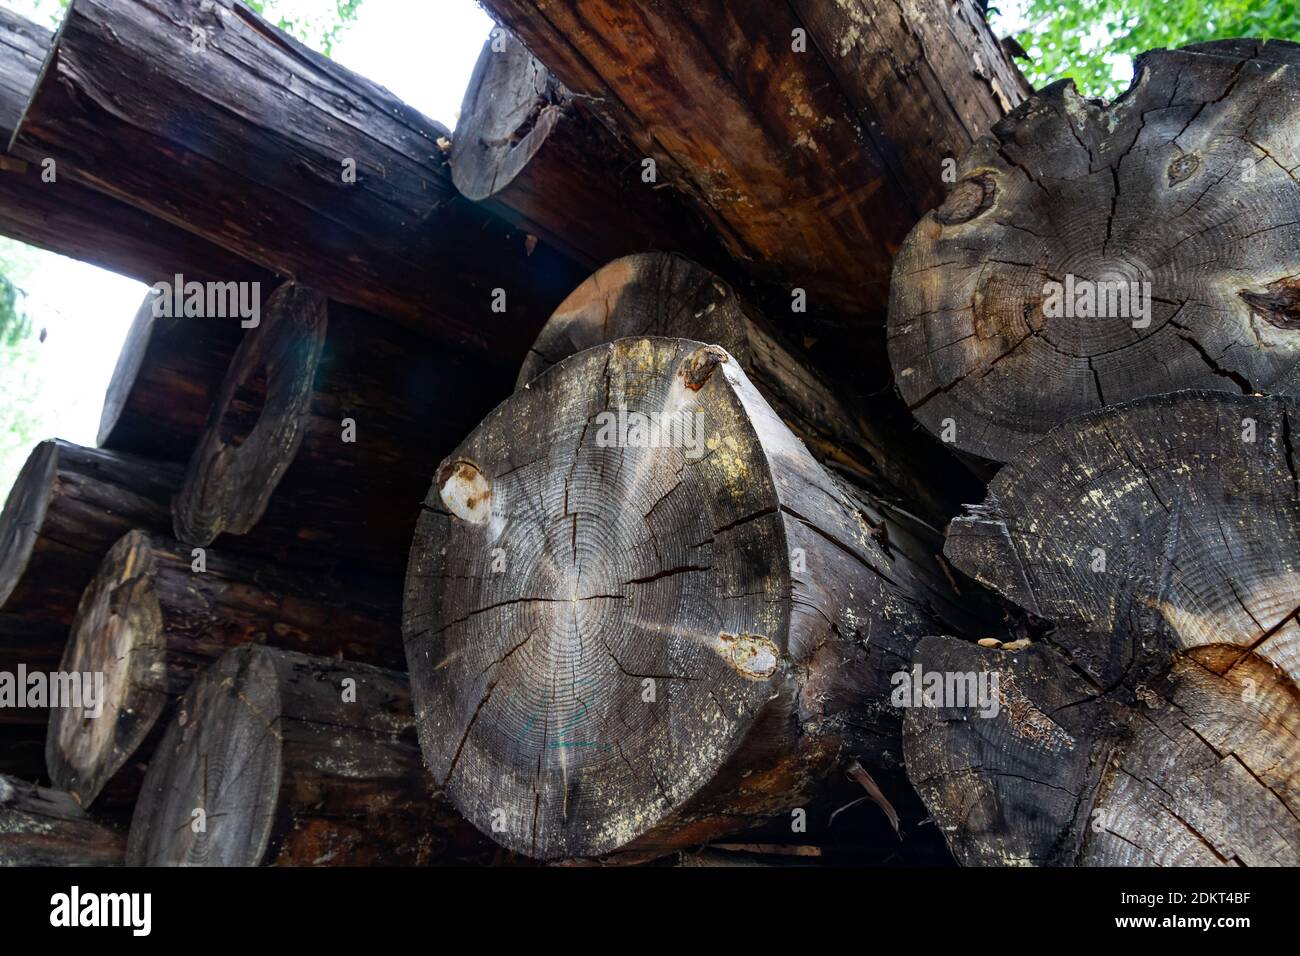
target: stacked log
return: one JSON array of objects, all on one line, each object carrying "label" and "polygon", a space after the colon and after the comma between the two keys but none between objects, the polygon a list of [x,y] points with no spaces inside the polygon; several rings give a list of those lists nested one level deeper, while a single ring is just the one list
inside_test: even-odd
[{"label": "stacked log", "polygon": [[[457,195],[447,169],[450,133],[376,85],[301,45],[237,2],[74,0],[13,140],[13,152],[33,162],[52,157],[67,176],[232,251],[273,272],[311,285],[336,301],[406,323],[418,331],[477,346],[489,361],[498,356],[516,359],[560,297],[578,280],[567,260],[545,247],[530,249],[523,236]],[[203,116],[202,136],[172,118]],[[497,289],[505,291],[506,312],[496,314]]]},{"label": "stacked log", "polygon": [[0,866],[117,866],[123,862],[126,842],[125,835],[90,819],[69,795],[0,774]]},{"label": "stacked log", "polygon": [[301,566],[334,568],[378,581],[395,607],[412,526],[436,463],[509,386],[486,373],[477,360],[448,347],[433,349],[420,335],[327,301],[312,289],[286,282],[266,304],[260,325],[247,334],[231,363],[173,505],[175,537],[189,545],[206,546],[220,539]]},{"label": "stacked log", "polygon": [[795,810],[814,796],[849,754],[883,775],[898,764],[900,727],[887,699],[891,675],[909,660],[916,640],[948,621],[969,619],[933,556],[899,533],[874,498],[826,472],[781,421],[736,361],[722,348],[679,339],[626,338],[574,354],[542,373],[495,410],[441,466],[420,518],[408,568],[403,628],[425,762],[464,816],[509,849],[546,859],[669,852]]},{"label": "stacked log", "polygon": [[373,606],[348,582],[234,555],[208,553],[197,567],[189,550],[165,538],[132,531],[113,546],[83,594],[59,670],[66,672],[104,674],[102,699],[93,702],[93,712],[77,703],[51,713],[46,749],[46,764],[52,782],[88,807],[112,784],[117,803],[132,797],[140,782],[138,768],[146,762],[175,700],[185,692],[205,667],[229,647],[245,643],[268,644],[309,653],[389,666],[404,664],[397,615],[389,608]]},{"label": "stacked log", "polygon": [[408,865],[481,858],[487,848],[442,803],[431,778],[421,765],[407,680],[399,672],[255,646],[230,649],[191,687],[163,738],[149,771],[132,821],[126,858],[129,865]]},{"label": "stacked log", "polygon": [[1294,394],[1300,387],[1300,251],[1300,194],[1291,171],[1300,163],[1297,137],[1300,46],[1276,42],[1247,48],[1228,42],[1179,51],[1156,50],[1139,58],[1131,91],[1109,106],[1085,100],[1064,80],[1050,86],[1003,120],[958,163],[959,180],[942,205],[919,222],[896,261],[891,297],[889,350],[900,392],[922,425],[959,449],[1005,462],[1057,424],[1111,404],[1187,387]]},{"label": "stacked log", "polygon": [[1300,793],[1296,789],[1300,623],[1300,481],[1296,468],[1300,404],[1293,398],[1187,391],[1116,406],[1060,426],[1008,464],[990,486],[988,499],[952,524],[946,553],[953,563],[1053,625],[1040,642],[1011,651],[979,648],[950,638],[927,638],[915,657],[925,672],[997,675],[998,713],[981,717],[954,706],[908,710],[904,729],[908,772],[960,861],[967,864],[1210,865],[1294,865],[1300,858]]},{"label": "stacked log", "polygon": [[660,181],[671,184],[700,210],[737,260],[784,287],[801,287],[816,306],[849,317],[861,332],[863,316],[878,322],[884,315],[892,255],[915,222],[942,192],[943,160],[955,157],[1023,97],[1023,81],[971,1],[922,0],[886,13],[864,0],[843,3],[731,4],[720,1],[642,5],[606,0],[487,0],[485,6],[594,114],[655,164]]}]

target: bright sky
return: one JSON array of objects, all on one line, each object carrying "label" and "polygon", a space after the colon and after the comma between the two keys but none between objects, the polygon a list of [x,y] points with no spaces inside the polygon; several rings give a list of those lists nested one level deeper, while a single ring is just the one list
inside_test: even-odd
[{"label": "bright sky", "polygon": [[[85,445],[94,445],[104,394],[129,324],[147,289],[143,284],[61,256],[0,240],[0,257],[20,258],[25,267],[14,280],[28,295],[28,309],[36,328],[47,330],[32,377],[25,381],[0,379],[0,402],[28,401],[40,419],[39,437],[59,437]],[[452,128],[473,66],[493,23],[473,0],[362,0],[356,19],[335,45],[334,60],[384,85],[409,104]],[[43,25],[52,25],[58,6],[54,0],[0,0],[0,5]],[[0,498],[4,498],[26,455],[22,448],[0,453]],[[331,0],[281,0],[278,8],[291,17],[296,9],[319,11]]]}]

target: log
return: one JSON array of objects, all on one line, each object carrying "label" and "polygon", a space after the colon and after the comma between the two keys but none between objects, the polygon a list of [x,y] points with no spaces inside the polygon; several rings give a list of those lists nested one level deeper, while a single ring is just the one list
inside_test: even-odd
[{"label": "log", "polygon": [[1287,864],[1300,860],[1300,792],[1295,785],[1300,721],[1300,483],[1296,469],[1300,401],[1290,397],[1250,397],[1207,391],[1188,391],[1129,402],[1058,427],[999,472],[985,502],[951,524],[946,552],[953,563],[1044,619],[1039,641],[1009,653],[938,637],[921,642],[916,659],[927,672],[999,674],[1001,709],[992,719],[979,719],[952,707],[909,709],[904,725],[908,773],[961,862],[1130,865]]},{"label": "log", "polygon": [[[167,461],[184,461],[194,450],[206,424],[213,401],[244,333],[239,318],[159,314],[156,293],[151,290],[145,297],[132,322],[107,389],[98,432],[98,446]],[[261,287],[268,294],[274,284],[268,283]]]},{"label": "log", "polygon": [[[305,47],[233,0],[74,0],[13,140],[13,152],[33,161],[52,156],[67,176],[238,253],[270,271],[313,285],[330,297],[452,340],[479,345],[487,361],[519,355],[559,299],[580,279],[563,257],[544,247],[529,251],[523,236],[456,194],[443,146],[449,133],[381,88]],[[506,313],[493,312],[495,289],[507,292]]]},{"label": "log", "polygon": [[481,51],[464,98],[450,152],[452,178],[459,192],[565,253],[575,261],[593,270],[618,255],[657,249],[684,251],[715,263],[722,259],[701,218],[672,194],[642,179],[641,156],[612,134],[598,119],[507,31],[495,27]]},{"label": "log", "polygon": [[126,841],[124,834],[91,820],[70,795],[0,774],[0,866],[117,866],[122,864]]},{"label": "log", "polygon": [[128,865],[407,865],[475,859],[485,849],[482,841],[440,801],[433,781],[421,765],[407,680],[398,672],[251,645],[230,649],[189,689],[151,764],[131,824],[127,854]]},{"label": "log", "polygon": [[42,165],[4,155],[50,46],[51,32],[5,10],[0,10],[0,234],[152,284],[180,272],[197,281],[241,279],[269,281],[271,275],[238,255],[196,235],[71,180],[57,168],[54,182],[46,182]]},{"label": "log", "polygon": [[635,4],[611,0],[486,0],[485,5],[582,103],[657,165],[659,179],[679,189],[707,217],[734,256],[771,281],[803,288],[816,306],[845,314],[859,330],[864,317],[883,325],[891,258],[940,185],[944,158],[957,155],[997,117],[1019,102],[1021,81],[971,1],[911,0],[901,14],[862,0],[831,4],[746,2],[740,5],[713,0]]},{"label": "log", "polygon": [[1191,51],[1156,50],[1139,57],[1131,90],[1109,106],[1083,99],[1068,80],[1048,86],[1002,121],[960,161],[957,182],[944,204],[915,226],[895,264],[889,319],[889,353],[902,396],[927,430],[948,435],[956,447],[995,461],[1008,461],[1056,425],[1106,405],[1183,388],[1296,393],[1300,381],[1300,191],[1291,172],[1300,162],[1300,72],[1295,45],[1272,40],[1263,52],[1235,42]]},{"label": "log", "polygon": [[[64,707],[51,713],[45,758],[51,781],[90,807],[119,772],[147,762],[158,728],[164,727],[173,703],[186,691],[204,667],[230,647],[246,643],[265,644],[313,654],[393,667],[404,666],[398,616],[389,608],[369,606],[365,595],[354,595],[348,582],[308,575],[234,555],[209,553],[202,571],[195,571],[189,550],[171,540],[136,531],[124,536],[110,551],[82,596],[60,671],[104,674],[104,699],[97,703],[97,715],[87,715],[81,706]],[[129,792],[141,782],[129,773],[121,790]]]},{"label": "log", "polygon": [[400,581],[413,523],[437,462],[509,388],[508,381],[487,373],[477,361],[449,347],[437,347],[402,327],[329,302],[312,289],[286,282],[264,306],[261,324],[246,335],[230,366],[173,505],[174,536],[188,545],[206,546],[219,539],[298,566],[330,567],[368,578],[389,576],[391,605],[400,601]]},{"label": "log", "polygon": [[111,546],[128,531],[137,528],[165,531],[170,521],[169,500],[181,480],[177,467],[100,449],[90,449],[57,439],[43,442],[34,449],[16,480],[0,516],[0,613],[71,625],[80,595]]},{"label": "log", "polygon": [[[717,275],[678,254],[648,253],[620,258],[598,270],[561,303],[534,342],[516,380],[517,389],[570,354],[623,337],[655,336],[683,338],[720,345],[738,362],[761,395],[822,464],[846,476],[896,511],[911,509],[941,528],[963,502],[983,491],[964,471],[952,468],[930,444],[918,444],[855,395],[850,386],[812,371],[808,359],[759,312]],[[930,529],[938,553],[940,532]]]},{"label": "log", "polygon": [[[666,852],[702,843],[798,808],[849,754],[883,776],[898,764],[900,716],[887,705],[890,673],[905,665],[917,638],[964,614],[932,554],[917,550],[873,500],[822,469],[722,348],[677,339],[627,338],[574,354],[541,374],[503,403],[445,460],[425,503],[410,551],[403,628],[425,763],[464,816],[509,849],[542,859]],[[615,430],[618,415],[655,415],[659,437]]]}]

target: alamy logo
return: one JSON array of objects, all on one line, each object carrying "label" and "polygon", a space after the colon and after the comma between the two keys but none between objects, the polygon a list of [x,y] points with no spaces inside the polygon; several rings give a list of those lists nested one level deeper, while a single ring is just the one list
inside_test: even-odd
[{"label": "alamy logo", "polygon": [[1043,287],[1043,314],[1049,318],[1129,318],[1133,328],[1145,328],[1151,325],[1151,286],[1150,282],[1112,281],[1097,281],[1078,278],[1072,274],[1066,274],[1064,283],[1049,280]]},{"label": "alamy logo", "polygon": [[0,670],[0,708],[80,708],[82,717],[97,718],[102,714],[104,700],[104,672],[28,672],[25,664],[19,664],[16,673]]},{"label": "alamy logo", "polygon": [[686,411],[653,413],[631,411],[620,405],[617,411],[608,410],[598,413],[595,418],[598,429],[595,440],[596,447],[681,448],[688,459],[697,460],[705,453],[703,413]]},{"label": "alamy logo", "polygon": [[911,671],[898,671],[891,676],[891,703],[899,708],[966,709],[976,709],[980,717],[993,718],[1000,714],[999,676],[997,672],[979,671],[959,672],[925,671],[919,663],[913,665]]},{"label": "alamy logo", "polygon": [[155,317],[185,317],[240,318],[241,327],[248,329],[255,328],[260,324],[261,282],[210,282],[186,281],[178,272],[171,283],[161,281],[150,287],[154,296],[153,313]]},{"label": "alamy logo", "polygon": [[73,885],[68,893],[56,893],[51,898],[50,925],[56,927],[131,927],[135,936],[148,936],[151,931],[151,893],[81,893],[78,886]]}]

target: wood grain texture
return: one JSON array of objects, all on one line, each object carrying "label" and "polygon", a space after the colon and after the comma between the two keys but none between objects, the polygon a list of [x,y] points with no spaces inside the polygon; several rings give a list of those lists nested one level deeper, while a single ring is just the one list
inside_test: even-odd
[{"label": "wood grain texture", "polygon": [[[774,282],[805,288],[817,306],[854,317],[883,318],[891,259],[939,183],[942,162],[987,130],[984,124],[1020,99],[1014,70],[971,3],[917,0],[895,10],[861,0],[801,4],[681,0],[629,3],[622,0],[489,0],[485,5],[565,85],[614,130],[657,163],[659,176],[697,204],[735,257]],[[930,144],[917,136],[916,120],[930,119],[937,139]],[[795,50],[795,30],[804,30],[804,52]]]},{"label": "wood grain texture", "polygon": [[[30,160],[53,156],[67,176],[216,243],[277,274],[313,284],[330,297],[409,324],[420,330],[509,355],[513,344],[521,351],[564,292],[579,280],[565,259],[544,247],[529,253],[522,235],[457,195],[447,168],[447,131],[376,85],[303,46],[233,0],[167,0],[161,3],[74,0],[14,139],[13,151]],[[494,288],[506,289],[509,309],[503,316],[490,310]],[[355,182],[344,181],[346,160],[355,161]]]},{"label": "wood grain texture", "polygon": [[399,672],[250,645],[229,650],[189,689],[152,760],[131,826],[126,862],[131,865],[200,865],[204,866],[397,865],[483,860],[488,846],[441,801],[433,781],[421,764],[407,679]]},{"label": "wood grain texture", "polygon": [[[1293,170],[1300,164],[1300,69],[1293,44],[1230,42],[1182,51],[1155,50],[1139,58],[1131,90],[1108,106],[1083,99],[1068,80],[1051,85],[1013,112],[960,160],[957,182],[944,204],[916,225],[894,267],[888,345],[898,387],[921,424],[936,434],[951,420],[956,448],[1004,462],[1060,422],[1114,403],[1181,388],[1294,393],[1300,386],[1300,298],[1293,281],[1300,268],[1300,192]],[[1099,295],[1092,309],[1069,294],[1071,280]],[[1144,315],[1117,294],[1131,290],[1150,299]]]},{"label": "wood grain texture", "polygon": [[50,47],[51,32],[6,10],[0,10],[0,234],[152,284],[180,272],[199,281],[226,279],[270,279],[270,275],[241,256],[196,235],[78,183],[64,175],[46,183],[41,164],[27,162],[5,152]]},{"label": "wood grain texture", "polygon": [[823,372],[758,310],[715,273],[676,253],[647,253],[616,259],[598,270],[560,304],[531,347],[516,382],[517,389],[560,360],[576,352],[623,337],[654,336],[683,338],[719,345],[737,360],[757,389],[819,461],[894,508],[901,519],[911,514],[936,536],[963,501],[982,494],[982,488],[930,443],[916,442],[912,434],[899,429],[870,402],[857,395],[851,384]]},{"label": "wood grain texture", "polygon": [[115,866],[122,865],[126,842],[125,834],[93,821],[68,794],[26,782],[7,775],[0,775],[0,866]]},{"label": "wood grain texture", "polygon": [[391,667],[404,665],[398,617],[391,608],[369,606],[365,595],[356,595],[349,582],[214,551],[206,554],[202,570],[195,571],[190,550],[164,537],[131,532],[113,546],[81,599],[59,670],[104,674],[104,694],[93,716],[77,705],[52,711],[46,746],[46,763],[52,782],[90,807],[113,780],[116,800],[132,798],[141,781],[139,769],[145,765],[174,704],[206,666],[232,646],[253,643]]},{"label": "wood grain texture", "polygon": [[682,251],[717,264],[725,259],[701,218],[672,191],[642,179],[642,156],[612,133],[509,32],[497,26],[485,42],[466,91],[450,153],[452,178],[459,191],[591,269],[618,255],[655,249]]},{"label": "wood grain texture", "polygon": [[[652,853],[698,844],[800,806],[850,753],[883,775],[898,764],[900,715],[887,705],[890,674],[908,661],[915,640],[963,610],[929,554],[910,552],[879,504],[820,467],[724,349],[679,339],[626,338],[574,354],[540,375],[495,410],[444,463],[424,505],[408,565],[404,633],[422,746],[431,771],[469,820],[508,848],[547,860],[625,851]],[[624,412],[697,423],[699,442],[609,434],[603,414]]]},{"label": "wood grain texture", "polygon": [[1189,391],[1127,403],[1058,427],[1005,467],[990,486],[988,499],[951,525],[946,552],[953,562],[1047,622],[1040,641],[1018,651],[987,650],[948,638],[923,641],[916,656],[926,670],[1000,673],[1002,711],[994,720],[951,709],[911,709],[904,724],[908,771],[959,859],[967,863],[1293,865],[1300,856],[1300,752],[1295,735],[1300,716],[1300,483],[1296,469],[1297,400]]}]

